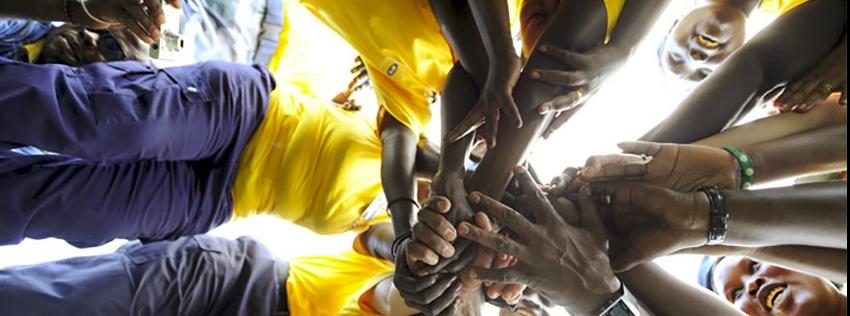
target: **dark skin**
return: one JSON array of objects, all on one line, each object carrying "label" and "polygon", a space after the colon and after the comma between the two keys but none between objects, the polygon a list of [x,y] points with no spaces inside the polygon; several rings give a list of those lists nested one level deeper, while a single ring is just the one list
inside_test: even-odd
[{"label": "dark skin", "polygon": [[[102,23],[89,18],[84,11],[79,1],[71,1],[69,8],[70,18],[65,12],[65,0],[35,0],[31,1],[5,1],[0,4],[0,16],[47,21],[59,21],[72,23],[92,29],[104,29],[112,27],[125,27],[148,44],[159,40],[160,34],[160,26],[165,23],[165,17],[162,10],[162,0],[88,0],[86,5],[92,15],[106,23]],[[176,8],[180,7],[180,0],[167,0],[166,3]]]},{"label": "dark skin", "polygon": [[803,75],[835,48],[845,31],[846,1],[813,0],[780,17],[741,48],[690,94],[669,117],[644,136],[640,140],[660,142],[689,143],[715,134],[728,127],[750,110],[749,106],[779,86]]},{"label": "dark skin", "polygon": [[[486,155],[468,183],[463,181],[462,163],[472,138],[468,136],[455,143],[443,142],[440,170],[432,187],[434,193],[446,196],[454,202],[452,210],[448,215],[448,220],[453,223],[472,217],[472,213],[465,200],[466,193],[465,186],[499,198],[512,174],[511,170],[520,160],[530,145],[530,141],[539,137],[554,115],[553,110],[541,116],[538,107],[556,95],[566,95],[575,90],[554,85],[533,78],[528,74],[523,74],[514,90],[513,95],[522,115],[523,127],[515,130],[504,120],[500,121],[498,139],[500,144],[493,149],[492,155]],[[481,41],[462,40],[479,33],[470,24],[471,19],[449,19],[442,17],[437,4],[431,3],[449,41],[459,58],[464,70],[453,70],[443,94],[444,119],[443,126],[455,126],[465,114],[470,104],[475,104],[477,94],[468,92],[474,91],[476,74],[469,69],[488,69],[479,62],[484,59],[464,56],[485,56]],[[573,1],[564,1],[559,5],[549,28],[556,30],[570,29],[570,33],[546,32],[540,37],[539,42],[554,47],[569,47],[578,51],[587,51],[601,45],[605,38],[607,21],[602,3]],[[646,32],[654,19],[664,8],[666,1],[629,1],[611,39],[612,43],[624,43],[623,47],[632,47]],[[453,256],[432,267],[430,271],[438,271],[448,267],[450,272],[465,266],[470,255],[464,255],[469,243],[461,238],[452,245],[456,248]],[[533,54],[526,65],[526,69],[559,69],[564,66],[561,60],[542,54]],[[544,33],[547,24],[543,23],[532,30],[524,29],[524,34]],[[453,241],[457,233],[447,230],[441,237],[447,241]],[[469,59],[471,67],[463,63]],[[465,89],[452,88],[465,85]],[[446,10],[456,14],[457,10]]]},{"label": "dark skin", "polygon": [[705,246],[686,249],[676,252],[678,254],[696,254],[718,256],[741,256],[751,258],[758,261],[767,262],[828,279],[834,282],[846,283],[847,279],[847,250],[833,248],[789,245],[762,247],[742,247],[718,245],[714,246]]},{"label": "dark skin", "polygon": [[714,268],[713,279],[716,293],[749,315],[846,315],[847,304],[846,297],[832,284],[824,279],[772,265],[762,263],[749,258],[732,256],[723,258]]}]

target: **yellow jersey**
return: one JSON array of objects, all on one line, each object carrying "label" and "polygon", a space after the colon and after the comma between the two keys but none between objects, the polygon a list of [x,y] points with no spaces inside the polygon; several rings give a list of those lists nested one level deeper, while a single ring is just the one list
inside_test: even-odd
[{"label": "yellow jersey", "polygon": [[805,3],[810,0],[762,0],[760,4],[759,9],[767,12],[779,14],[784,14],[800,5]]},{"label": "yellow jersey", "polygon": [[296,258],[290,261],[289,274],[286,283],[287,300],[290,314],[294,316],[321,315],[335,315],[346,314],[340,311],[345,309],[349,315],[371,315],[375,313],[367,306],[362,306],[358,303],[363,295],[371,290],[378,283],[392,275],[394,268],[390,262],[349,251],[336,256],[317,256]]},{"label": "yellow jersey", "polygon": [[383,196],[380,178],[381,154],[381,145],[374,122],[354,112],[339,109],[312,97],[300,94],[297,89],[281,84],[271,93],[269,107],[265,118],[242,155],[233,190],[234,216],[241,217],[257,214],[272,214],[300,225],[320,234],[331,234],[354,230],[364,230],[374,223],[390,221],[385,212],[375,211],[364,213],[371,202]]}]

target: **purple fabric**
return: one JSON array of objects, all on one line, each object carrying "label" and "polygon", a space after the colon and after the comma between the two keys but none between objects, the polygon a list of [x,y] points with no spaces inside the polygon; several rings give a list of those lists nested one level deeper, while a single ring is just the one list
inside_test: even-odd
[{"label": "purple fabric", "polygon": [[115,238],[159,240],[204,232],[230,219],[232,205],[230,191],[242,151],[263,119],[274,80],[265,69],[221,62],[210,62],[162,70],[134,62],[100,63],[80,68],[57,65],[29,65],[0,58],[0,130],[0,141],[9,147],[32,146],[59,154],[54,156],[25,156],[0,150],[0,245],[17,243],[24,238],[60,238],[78,246],[98,245]]},{"label": "purple fabric", "polygon": [[247,237],[231,240],[201,235],[183,238],[170,242],[157,242],[143,245],[138,242],[130,243],[112,254],[75,258],[30,266],[12,267],[0,270],[0,305],[6,315],[270,315],[286,292],[278,286],[275,258],[262,245]]}]

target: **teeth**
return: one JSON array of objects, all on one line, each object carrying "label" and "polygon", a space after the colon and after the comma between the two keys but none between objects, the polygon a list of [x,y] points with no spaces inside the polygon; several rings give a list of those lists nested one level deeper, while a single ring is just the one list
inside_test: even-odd
[{"label": "teeth", "polygon": [[774,289],[767,295],[766,302],[767,307],[772,309],[776,303],[777,303],[784,293],[783,293],[785,289],[786,288],[781,286]]},{"label": "teeth", "polygon": [[713,40],[707,38],[701,35],[697,35],[697,41],[702,45],[707,48],[712,49],[719,47],[719,43]]}]

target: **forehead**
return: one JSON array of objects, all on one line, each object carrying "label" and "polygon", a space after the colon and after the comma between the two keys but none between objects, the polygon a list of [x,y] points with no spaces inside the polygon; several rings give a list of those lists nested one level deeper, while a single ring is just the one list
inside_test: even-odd
[{"label": "forehead", "polygon": [[735,278],[740,276],[745,259],[742,257],[722,257],[715,265],[712,276],[712,281],[715,291],[719,293],[724,293],[727,282],[732,280]]}]

